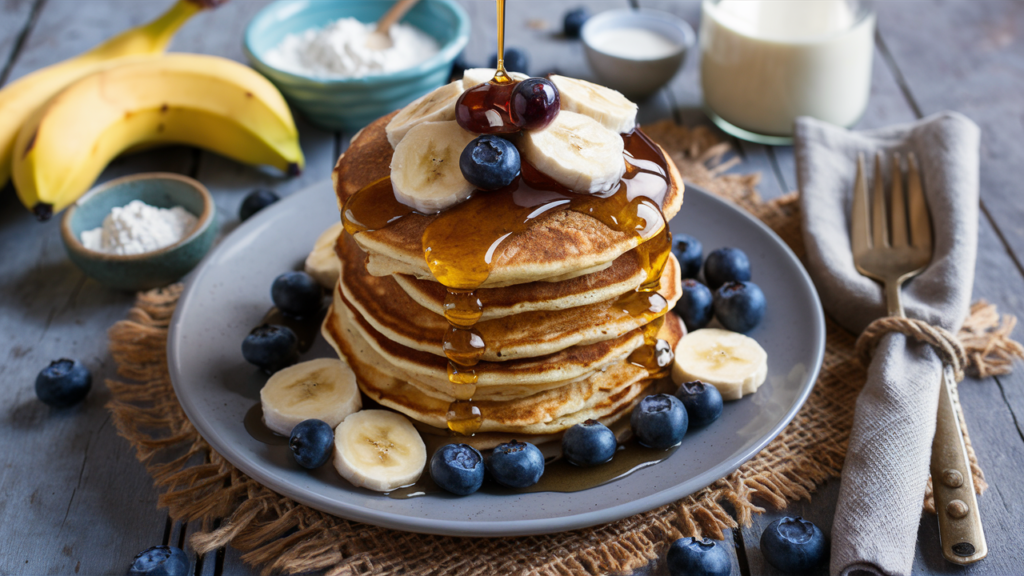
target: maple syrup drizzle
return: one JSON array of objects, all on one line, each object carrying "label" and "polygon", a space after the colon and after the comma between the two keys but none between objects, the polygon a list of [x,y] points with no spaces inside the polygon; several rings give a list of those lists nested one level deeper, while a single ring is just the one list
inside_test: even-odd
[{"label": "maple syrup drizzle", "polygon": [[[488,279],[494,255],[505,240],[528,229],[534,219],[553,210],[571,210],[592,216],[615,231],[632,233],[639,243],[637,251],[647,277],[636,291],[619,299],[623,310],[635,315],[660,313],[668,305],[657,292],[672,241],[660,207],[670,184],[663,155],[644,134],[637,131],[623,135],[626,172],[617,187],[603,195],[577,194],[559,185],[523,160],[520,175],[506,188],[492,192],[476,191],[469,199],[437,215],[422,234],[423,255],[434,278],[447,288],[443,314],[448,322],[442,348],[449,362],[447,373],[457,399],[450,404],[446,417],[449,430],[468,436],[478,431],[482,421],[480,409],[472,403],[478,379],[475,369],[487,347],[475,325],[484,311],[475,291]],[[497,68],[490,82],[470,89],[461,95],[456,108],[457,119],[462,127],[486,126],[491,133],[518,132],[509,113],[510,94],[516,84],[504,68],[504,32],[505,0],[497,0]],[[395,198],[388,176],[367,186],[348,199],[343,210],[344,227],[350,234],[381,229],[414,212]],[[645,345],[630,356],[629,360],[648,369],[653,377],[661,375],[672,355],[667,343],[656,338],[663,321],[659,318],[644,326]]]}]

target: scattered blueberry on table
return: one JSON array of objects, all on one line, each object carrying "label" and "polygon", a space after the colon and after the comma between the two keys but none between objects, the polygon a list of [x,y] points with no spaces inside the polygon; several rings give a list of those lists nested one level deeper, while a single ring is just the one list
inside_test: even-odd
[{"label": "scattered blueberry on table", "polygon": [[494,448],[486,464],[487,469],[494,480],[504,486],[512,488],[524,488],[537,484],[544,471],[545,461],[542,453],[534,444],[513,440],[510,442],[501,444]]},{"label": "scattered blueberry on table", "polygon": [[191,573],[190,561],[184,551],[179,548],[171,546],[154,546],[142,552],[135,557],[128,571],[126,576],[185,576]]},{"label": "scattered blueberry on table", "polygon": [[520,174],[521,166],[521,160],[517,148],[509,141],[494,135],[482,135],[470,142],[463,150],[460,157],[459,165],[464,178],[473,185],[482,190],[496,190],[509,185]]},{"label": "scattered blueberry on table", "polygon": [[545,78],[534,77],[521,81],[514,87],[509,100],[509,110],[512,121],[523,130],[540,130],[545,128],[554,121],[560,110],[560,94],[554,83]]},{"label": "scattered blueberry on table", "polygon": [[676,393],[676,397],[682,402],[687,412],[689,424],[695,427],[704,427],[718,419],[723,411],[723,399],[720,392],[715,386],[697,380],[690,382],[682,383]]},{"label": "scattered blueberry on table", "polygon": [[586,8],[580,7],[567,12],[564,17],[563,26],[563,33],[566,38],[572,39],[576,39],[580,38],[581,29],[591,15]]},{"label": "scattered blueberry on table", "polygon": [[303,271],[294,271],[282,274],[275,279],[271,288],[271,298],[276,307],[286,314],[299,318],[313,316],[323,308],[323,288],[311,275]]},{"label": "scattered blueberry on table", "polygon": [[330,425],[320,419],[307,419],[298,424],[293,428],[289,438],[289,447],[296,462],[301,466],[308,469],[315,469],[325,464],[331,455],[334,444],[334,432]]},{"label": "scattered blueberry on table", "polygon": [[656,449],[667,449],[679,444],[685,435],[688,427],[688,416],[685,408],[681,401],[674,396],[666,394],[648,395],[641,400],[632,413],[630,422],[633,432],[643,445]]},{"label": "scattered blueberry on table", "polygon": [[245,221],[259,211],[273,203],[277,202],[280,198],[276,193],[270,190],[261,188],[251,191],[244,199],[239,210],[239,217],[241,221]]},{"label": "scattered blueberry on table", "polygon": [[92,377],[90,372],[79,360],[65,359],[54,360],[38,374],[35,383],[35,391],[38,398],[47,405],[57,408],[64,408],[72,406],[82,401],[91,389]]},{"label": "scattered blueberry on table", "polygon": [[[507,47],[504,51],[504,67],[509,72],[520,72],[528,75],[528,57],[524,51],[515,47]],[[497,53],[491,56],[490,65],[491,68],[497,68]]]},{"label": "scattered blueberry on table", "polygon": [[771,565],[784,572],[797,574],[806,572],[821,563],[825,556],[827,550],[825,537],[820,529],[812,523],[799,517],[783,517],[771,523],[762,534],[760,544],[762,554]]},{"label": "scattered blueberry on table", "polygon": [[688,331],[693,331],[707,326],[713,318],[713,295],[709,288],[695,279],[689,278],[682,281],[682,293],[673,311],[682,319]]},{"label": "scattered blueberry on table", "polygon": [[672,543],[667,554],[667,567],[671,576],[730,576],[732,567],[730,557],[723,544],[705,538],[699,540],[693,537],[678,539]]},{"label": "scattered blueberry on table", "polygon": [[681,267],[681,275],[683,279],[697,278],[703,263],[703,247],[701,242],[696,238],[687,234],[673,234],[672,251]]},{"label": "scattered blueberry on table", "polygon": [[760,323],[765,313],[766,305],[766,299],[761,289],[755,284],[749,281],[737,282],[730,281],[718,288],[714,294],[713,305],[715,315],[722,326],[731,331],[743,333],[750,331]]},{"label": "scattered blueberry on table", "polygon": [[576,424],[563,433],[562,444],[562,452],[566,459],[574,465],[584,467],[592,466],[610,461],[617,450],[617,440],[614,434],[608,427],[593,419],[589,419],[581,423]]},{"label": "scattered blueberry on table", "polygon": [[465,444],[447,444],[436,451],[431,458],[429,465],[430,476],[437,485],[450,493],[462,496],[474,493],[481,487],[485,474],[483,456],[477,449]]},{"label": "scattered blueberry on table", "polygon": [[254,329],[247,335],[242,344],[243,357],[250,363],[258,367],[268,374],[272,374],[283,368],[294,364],[299,360],[298,339],[295,333],[288,327],[276,325],[264,324]]},{"label": "scattered blueberry on table", "polygon": [[731,281],[749,281],[751,277],[751,267],[747,255],[740,249],[729,247],[723,247],[715,250],[709,254],[704,264],[704,277],[709,288],[716,290],[725,283]]}]

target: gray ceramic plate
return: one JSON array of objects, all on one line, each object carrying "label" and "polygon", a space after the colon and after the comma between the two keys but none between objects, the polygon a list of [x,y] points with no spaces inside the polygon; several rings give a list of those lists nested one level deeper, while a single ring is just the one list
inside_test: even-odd
[{"label": "gray ceramic plate", "polygon": [[[706,429],[689,432],[681,448],[663,462],[606,485],[574,493],[534,493],[518,495],[477,494],[462,498],[433,495],[400,501],[349,485],[328,465],[313,473],[297,467],[285,445],[267,445],[253,439],[243,426],[244,415],[257,401],[265,378],[243,360],[239,347],[244,337],[270,307],[269,288],[277,274],[299,267],[321,231],[339,219],[334,194],[328,181],[294,194],[256,215],[228,236],[201,264],[180,301],[171,326],[168,349],[170,371],[176,393],[186,413],[205,439],[237,468],[277,492],[322,511],[353,520],[407,531],[462,536],[506,536],[551,533],[606,523],[657,507],[692,493],[729,474],[767,445],[792,419],[812,389],[823,358],[825,335],[822,308],[807,273],[788,247],[765,226],[736,207],[692,186],[686,192],[684,208],[671,224],[673,231],[690,233],[702,240],[706,252],[725,245],[742,248],[752,260],[753,276],[768,298],[766,319],[751,334],[769,353],[769,378],[755,395],[727,404],[721,418]],[[305,358],[333,355],[322,338]]]}]

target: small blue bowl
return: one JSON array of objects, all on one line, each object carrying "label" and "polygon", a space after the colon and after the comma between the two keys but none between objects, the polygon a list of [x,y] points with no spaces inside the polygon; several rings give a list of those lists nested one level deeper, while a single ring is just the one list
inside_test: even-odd
[{"label": "small blue bowl", "polygon": [[[67,209],[62,219],[61,234],[69,257],[86,275],[111,288],[127,290],[144,290],[168,285],[178,280],[195,267],[210,249],[217,233],[215,204],[204,186],[191,178],[171,173],[148,173],[129,176],[113,180],[92,190]],[[179,242],[159,250],[135,255],[114,255],[87,249],[80,241],[82,231],[100,227],[112,208],[126,205],[134,200],[140,200],[150,205],[163,208],[181,206],[196,216],[198,221],[194,230]]]},{"label": "small blue bowl", "polygon": [[349,79],[326,79],[297,75],[272,67],[261,58],[287,35],[321,27],[340,18],[353,17],[363,22],[377,22],[393,2],[378,0],[317,1],[313,0],[278,0],[260,11],[248,25],[244,39],[244,49],[253,67],[273,82],[290,103],[312,122],[327,129],[353,132],[448,82],[454,60],[464,49],[469,37],[469,19],[464,9],[451,0],[423,0],[410,10],[401,22],[413,25],[435,38],[441,47],[439,53],[418,65],[392,73]]}]

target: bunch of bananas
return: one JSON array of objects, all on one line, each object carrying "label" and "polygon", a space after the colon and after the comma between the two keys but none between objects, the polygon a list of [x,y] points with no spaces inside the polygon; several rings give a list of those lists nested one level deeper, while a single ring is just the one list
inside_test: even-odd
[{"label": "bunch of bananas", "polygon": [[68,206],[89,188],[109,162],[124,151],[175,142],[205,148],[245,163],[270,165],[294,175],[305,166],[294,121],[283,97],[269,81],[245,65],[223,58],[193,54],[163,54],[173,35],[193,14],[217,2],[210,0],[179,0],[170,10],[152,22],[120,34],[86,53],[23,77],[0,90],[0,187],[12,176],[20,201],[42,221]]}]

